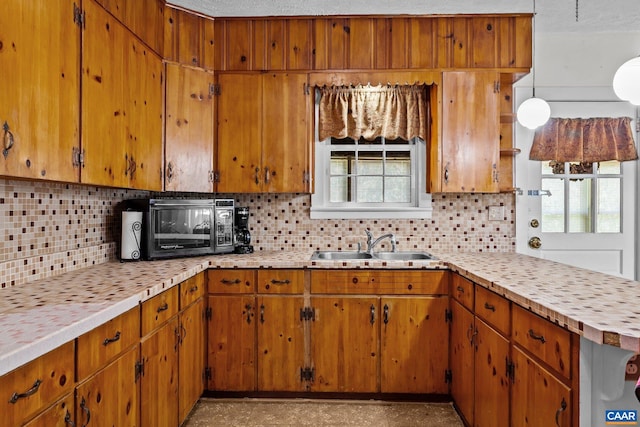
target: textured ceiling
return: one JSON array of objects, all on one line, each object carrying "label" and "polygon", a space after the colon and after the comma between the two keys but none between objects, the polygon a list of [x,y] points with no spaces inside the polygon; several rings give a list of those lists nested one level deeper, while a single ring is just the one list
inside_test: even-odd
[{"label": "textured ceiling", "polygon": [[578,3],[574,0],[385,0],[167,0],[171,4],[215,17],[244,16],[279,16],[312,15],[427,14],[492,13],[508,13],[533,12],[535,2],[536,22],[536,32],[640,32],[640,5],[638,0],[582,0]]}]

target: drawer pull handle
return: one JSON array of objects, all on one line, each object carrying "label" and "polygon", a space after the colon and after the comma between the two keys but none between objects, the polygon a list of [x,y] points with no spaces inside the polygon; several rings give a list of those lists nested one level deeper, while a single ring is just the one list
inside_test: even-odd
[{"label": "drawer pull handle", "polygon": [[103,342],[103,345],[106,346],[110,344],[119,340],[121,336],[121,332],[119,331],[118,330],[113,338],[105,338]]},{"label": "drawer pull handle", "polygon": [[222,284],[227,285],[233,285],[238,284],[242,281],[240,279],[230,280],[226,279],[222,279],[221,282]]},{"label": "drawer pull handle", "polygon": [[89,408],[86,406],[86,402],[84,397],[83,396],[80,405],[80,407],[82,411],[86,412],[87,416],[86,423],[83,424],[82,427],[86,427],[89,424],[91,415]]},{"label": "drawer pull handle", "polygon": [[9,126],[6,120],[2,127],[3,131],[4,131],[3,142],[3,155],[5,159],[8,157],[9,151],[13,146],[14,144],[14,138],[13,133],[9,130]]},{"label": "drawer pull handle", "polygon": [[190,293],[194,293],[198,291],[198,286],[196,285],[191,288],[189,290]]},{"label": "drawer pull handle", "polygon": [[251,304],[247,304],[245,305],[246,313],[247,317],[246,320],[248,324],[251,324],[251,318],[253,315],[252,310],[252,306]]},{"label": "drawer pull handle", "polygon": [[71,418],[71,415],[69,411],[67,409],[66,414],[64,420],[65,424],[66,424],[72,427],[75,427],[75,424]]},{"label": "drawer pull handle", "polygon": [[463,293],[464,293],[464,288],[460,286],[457,286],[457,288],[458,292]]},{"label": "drawer pull handle", "polygon": [[560,427],[559,420],[560,415],[566,410],[567,406],[567,404],[563,396],[562,400],[561,405],[556,412],[555,416],[556,426]]},{"label": "drawer pull handle", "polygon": [[389,307],[386,303],[383,308],[383,320],[384,324],[388,324],[390,316],[389,311]]},{"label": "drawer pull handle", "polygon": [[168,303],[165,302],[165,303],[158,307],[157,309],[157,313],[168,310],[169,306],[168,307]]},{"label": "drawer pull handle", "polygon": [[290,280],[286,279],[284,280],[280,280],[272,279],[271,282],[272,284],[277,285],[285,285],[290,284]]},{"label": "drawer pull handle", "polygon": [[484,308],[493,312],[495,312],[496,309],[494,305],[488,304],[490,303],[485,302],[484,307]]},{"label": "drawer pull handle", "polygon": [[370,307],[370,321],[371,325],[375,324],[375,314],[376,316],[375,310],[375,306],[372,304]]},{"label": "drawer pull handle", "polygon": [[36,393],[42,383],[42,380],[38,379],[37,379],[31,388],[23,393],[20,393],[14,392],[9,401],[9,403],[15,404],[19,399],[28,397]]},{"label": "drawer pull handle", "polygon": [[532,330],[534,329],[529,329],[528,333],[529,337],[535,340],[539,340],[540,342],[544,344],[546,341],[546,340],[543,335],[538,335]]},{"label": "drawer pull handle", "polygon": [[260,309],[260,321],[263,325],[265,321],[264,316],[265,308],[264,304],[261,304]]}]

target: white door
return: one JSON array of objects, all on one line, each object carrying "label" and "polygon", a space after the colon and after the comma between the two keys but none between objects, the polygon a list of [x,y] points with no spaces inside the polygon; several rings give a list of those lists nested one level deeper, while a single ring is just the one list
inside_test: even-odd
[{"label": "white door", "polygon": [[[516,142],[522,153],[516,158],[516,186],[523,191],[516,196],[516,252],[632,279],[635,279],[635,253],[636,189],[637,161],[621,162],[607,162],[595,164],[592,173],[584,173],[578,178],[567,171],[563,173],[564,167],[553,170],[547,161],[532,161],[528,159],[534,132],[518,125]],[[635,107],[625,102],[550,102],[552,117],[619,117],[623,116],[636,117]],[[539,238],[540,248],[532,247]],[[635,119],[632,124],[635,130]]]}]

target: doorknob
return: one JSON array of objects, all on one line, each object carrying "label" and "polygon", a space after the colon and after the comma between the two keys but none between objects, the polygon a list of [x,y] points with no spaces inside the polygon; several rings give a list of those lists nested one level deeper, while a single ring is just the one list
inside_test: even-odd
[{"label": "doorknob", "polygon": [[532,228],[537,228],[539,226],[539,222],[538,220],[534,218],[533,220],[532,218],[529,224]]},{"label": "doorknob", "polygon": [[528,243],[529,247],[534,249],[538,249],[541,247],[542,243],[540,238],[538,237],[533,237],[529,239]]}]

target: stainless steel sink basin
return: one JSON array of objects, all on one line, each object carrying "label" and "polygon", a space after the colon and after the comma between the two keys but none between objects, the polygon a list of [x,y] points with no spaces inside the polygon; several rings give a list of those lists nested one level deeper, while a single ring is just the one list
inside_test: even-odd
[{"label": "stainless steel sink basin", "polygon": [[384,260],[402,260],[400,261],[409,260],[427,260],[436,259],[432,255],[426,252],[418,251],[398,251],[396,252],[377,252],[373,254],[373,258]]},{"label": "stainless steel sink basin", "polygon": [[372,259],[372,256],[368,253],[352,251],[315,251],[310,259],[315,260],[351,260],[368,259]]},{"label": "stainless steel sink basin", "polygon": [[315,260],[365,260],[369,259],[378,260],[395,260],[399,261],[418,260],[430,260],[437,259],[427,252],[417,251],[378,252],[373,253],[372,255],[365,252],[349,251],[315,251],[310,259]]}]

